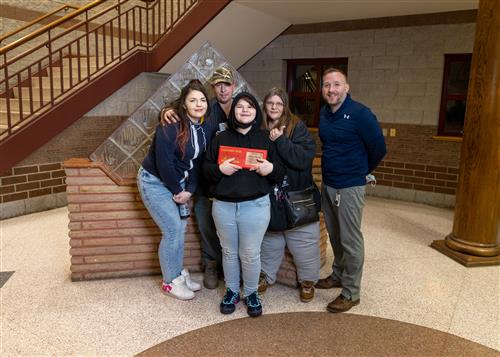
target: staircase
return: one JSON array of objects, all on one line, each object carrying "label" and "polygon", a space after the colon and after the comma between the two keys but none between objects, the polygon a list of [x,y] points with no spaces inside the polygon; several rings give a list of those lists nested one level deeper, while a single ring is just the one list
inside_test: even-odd
[{"label": "staircase", "polygon": [[[56,102],[61,100],[72,92],[76,92],[79,88],[83,86],[82,76],[78,69],[81,68],[83,72],[92,73],[97,72],[98,58],[94,56],[87,57],[71,58],[64,58],[61,65],[54,64],[40,74],[27,79],[17,86],[11,88],[11,97],[7,97],[0,98],[0,132],[2,132],[0,140],[8,135],[8,121],[10,112],[10,126],[14,132],[22,128],[31,122],[34,118],[50,108],[52,97]],[[105,62],[111,62],[111,57],[100,57],[101,63]]]},{"label": "staircase", "polygon": [[[148,1],[140,5],[134,5],[128,0],[118,0],[95,15],[89,16],[89,10],[96,11],[97,6],[110,5],[108,1],[97,0],[15,42],[0,49],[1,64],[0,69],[0,163],[0,174],[14,165],[81,117],[92,108],[141,72],[158,70],[171,58],[200,30],[228,4],[230,0],[162,0]],[[56,35],[53,30],[64,21],[75,21],[76,16],[84,16],[85,20]],[[20,53],[18,47],[31,41],[35,42],[30,50]]]}]

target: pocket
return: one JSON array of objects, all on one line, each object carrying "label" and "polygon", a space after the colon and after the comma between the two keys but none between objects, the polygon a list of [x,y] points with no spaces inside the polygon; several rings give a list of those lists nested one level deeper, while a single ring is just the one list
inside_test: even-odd
[{"label": "pocket", "polygon": [[154,175],[148,172],[147,170],[143,169],[139,171],[139,174],[141,181],[149,183],[161,183],[161,180]]},{"label": "pocket", "polygon": [[269,207],[270,205],[269,195],[265,195],[265,196],[258,198],[253,201],[256,206],[264,208],[265,207]]}]

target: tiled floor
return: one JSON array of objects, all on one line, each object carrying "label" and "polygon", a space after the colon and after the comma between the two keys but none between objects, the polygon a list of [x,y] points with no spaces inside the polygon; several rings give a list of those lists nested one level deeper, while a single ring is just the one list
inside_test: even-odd
[{"label": "tiled floor", "polygon": [[[16,271],[1,289],[1,355],[133,355],[165,340],[191,330],[230,319],[247,317],[242,305],[233,315],[223,316],[218,311],[218,304],[223,290],[201,290],[193,301],[183,302],[163,296],[158,289],[159,276],[72,283],[69,279],[70,260],[67,232],[67,208],[53,210],[2,221],[0,227],[1,242],[0,271]],[[465,268],[429,247],[433,239],[441,239],[452,230],[453,211],[428,206],[378,199],[369,197],[365,211],[363,225],[366,255],[361,304],[350,311],[354,313],[394,319],[451,333],[496,349],[500,351],[500,295],[499,291],[500,267]],[[296,291],[276,284],[263,296],[264,313],[295,311],[322,311],[339,290],[318,291],[313,302],[306,304],[300,303]],[[330,270],[325,265],[323,276]]]}]

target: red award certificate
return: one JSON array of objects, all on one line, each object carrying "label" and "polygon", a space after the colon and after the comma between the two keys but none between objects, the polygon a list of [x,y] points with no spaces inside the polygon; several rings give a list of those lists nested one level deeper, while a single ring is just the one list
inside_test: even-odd
[{"label": "red award certificate", "polygon": [[257,159],[267,159],[267,150],[227,146],[219,146],[218,163],[219,164],[231,158],[234,158],[233,164],[239,165],[243,168],[249,169],[258,163]]}]

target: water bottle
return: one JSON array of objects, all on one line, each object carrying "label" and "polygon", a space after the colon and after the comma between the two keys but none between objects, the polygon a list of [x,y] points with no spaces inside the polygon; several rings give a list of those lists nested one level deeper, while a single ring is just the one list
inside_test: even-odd
[{"label": "water bottle", "polygon": [[178,204],[179,214],[181,219],[186,219],[190,217],[190,209],[187,203],[183,203],[185,204]]}]

